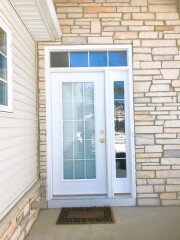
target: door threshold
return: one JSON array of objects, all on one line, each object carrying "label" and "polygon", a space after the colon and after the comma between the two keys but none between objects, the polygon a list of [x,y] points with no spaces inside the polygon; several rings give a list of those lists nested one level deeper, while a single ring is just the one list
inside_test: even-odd
[{"label": "door threshold", "polygon": [[112,198],[110,198],[106,196],[82,196],[84,197],[77,196],[73,196],[65,198],[65,197],[61,198],[57,197],[52,199],[48,201],[48,208],[53,208],[72,207],[79,207],[98,206],[135,206],[136,204],[136,199],[132,197],[129,195],[122,195],[120,196],[116,196]]},{"label": "door threshold", "polygon": [[82,199],[97,198],[107,198],[107,194],[88,194],[84,195],[53,195],[53,198],[51,199],[55,200],[70,199],[70,200],[73,199]]}]

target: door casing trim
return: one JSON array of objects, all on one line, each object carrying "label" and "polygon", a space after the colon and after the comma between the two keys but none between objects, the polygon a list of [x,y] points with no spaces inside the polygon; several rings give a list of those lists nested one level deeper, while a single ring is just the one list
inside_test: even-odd
[{"label": "door casing trim", "polygon": [[[107,51],[110,50],[114,50],[119,51],[126,50],[127,52],[128,61],[129,65],[125,67],[120,67],[116,68],[128,72],[129,96],[129,112],[131,121],[130,121],[131,135],[129,140],[131,147],[131,167],[132,181],[131,185],[132,187],[131,196],[132,197],[127,197],[127,203],[127,205],[129,201],[129,207],[136,204],[135,198],[136,200],[136,188],[135,165],[135,156],[134,131],[134,127],[133,96],[133,92],[132,69],[132,49],[131,45],[103,45],[99,46],[93,45],[88,45],[84,46],[45,46],[45,75],[46,97],[47,101],[46,102],[46,132],[47,130],[46,137],[47,145],[46,149],[47,161],[47,194],[46,198],[48,202],[48,206],[51,208],[57,204],[52,204],[58,201],[53,199],[52,186],[52,141],[51,137],[52,132],[51,111],[51,86],[50,82],[51,80],[50,76],[52,72],[64,72],[65,68],[50,68],[50,52],[55,51],[87,51],[94,50],[92,51],[101,50]],[[112,186],[110,179],[112,179],[112,176],[108,175],[108,186],[107,184],[108,191],[108,197],[102,198],[100,202],[102,201],[111,203],[112,206],[117,206],[115,204],[119,204],[119,206],[127,206],[124,200],[120,202],[121,197],[116,198],[113,193]],[[82,68],[74,68],[69,68],[65,71],[79,71],[77,72],[84,71],[101,71],[106,68]],[[105,71],[105,74],[109,74],[108,71]],[[108,69],[116,69],[115,67]],[[131,198],[131,202],[128,200],[130,198]]]}]

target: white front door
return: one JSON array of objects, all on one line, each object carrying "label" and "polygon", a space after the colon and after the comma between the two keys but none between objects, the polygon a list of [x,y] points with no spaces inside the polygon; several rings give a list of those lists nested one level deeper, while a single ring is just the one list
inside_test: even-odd
[{"label": "white front door", "polygon": [[107,164],[105,144],[105,124],[104,87],[105,73],[103,72],[81,72],[51,73],[51,98],[52,120],[52,154],[53,158],[52,171],[52,190],[54,196],[85,195],[106,195],[107,191],[107,170],[106,168]]}]

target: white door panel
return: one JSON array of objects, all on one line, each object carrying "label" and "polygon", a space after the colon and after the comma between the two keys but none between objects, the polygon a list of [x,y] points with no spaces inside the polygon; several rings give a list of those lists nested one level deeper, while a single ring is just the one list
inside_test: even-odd
[{"label": "white door panel", "polygon": [[106,194],[106,167],[105,142],[101,142],[100,139],[105,139],[105,134],[100,133],[101,130],[105,131],[104,102],[104,72],[92,73],[54,73],[51,75],[52,97],[52,120],[53,132],[52,136],[53,154],[53,195],[77,195]]}]

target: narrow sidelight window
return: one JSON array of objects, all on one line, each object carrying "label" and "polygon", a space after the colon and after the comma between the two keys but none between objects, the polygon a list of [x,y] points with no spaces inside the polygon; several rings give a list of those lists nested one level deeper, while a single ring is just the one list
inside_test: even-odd
[{"label": "narrow sidelight window", "polygon": [[11,52],[10,45],[10,31],[3,21],[0,18],[0,111],[9,111],[11,106],[11,100],[9,99],[13,98],[10,96],[11,90],[11,79],[10,74],[11,76],[10,69],[10,50]]},{"label": "narrow sidelight window", "polygon": [[8,91],[7,82],[7,36],[5,31],[0,27],[0,105],[8,106],[8,98],[7,89]]}]

